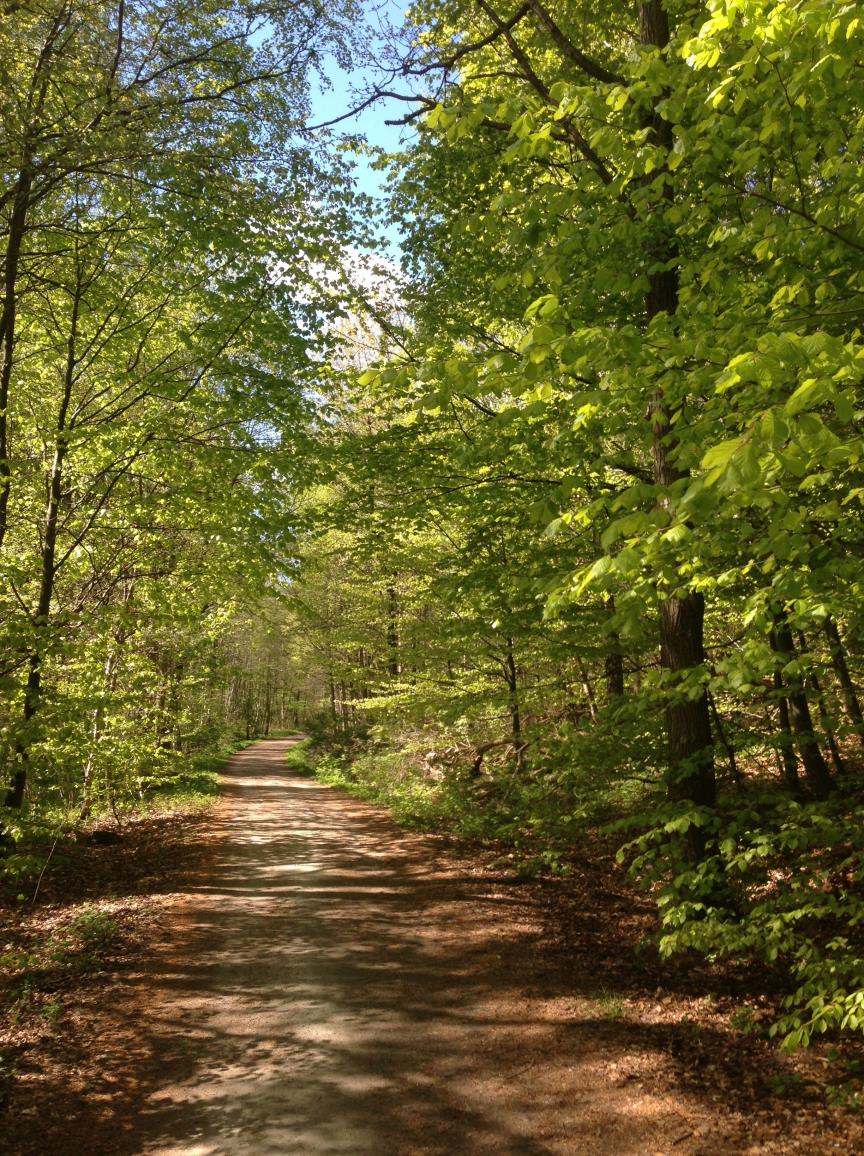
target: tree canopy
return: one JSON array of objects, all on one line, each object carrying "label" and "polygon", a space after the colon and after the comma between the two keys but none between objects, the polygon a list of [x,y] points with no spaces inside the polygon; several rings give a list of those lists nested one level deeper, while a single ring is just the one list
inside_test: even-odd
[{"label": "tree canopy", "polygon": [[352,188],[344,143],[306,129],[310,79],[325,56],[344,62],[363,40],[360,9],[304,3],[44,0],[8,5],[1,38],[3,288],[0,329],[0,703],[10,839],[41,809],[87,810],[145,793],[234,728],[249,737],[275,726],[302,726],[339,750],[343,775],[423,818],[510,842],[545,869],[561,866],[575,841],[612,822],[632,873],[659,901],[662,951],[782,961],[794,978],[775,1031],[793,1046],[822,1031],[861,1029],[861,705],[862,304],[864,253],[863,20],[858,5],[830,0],[643,0],[639,3],[436,1],[414,5],[390,71],[361,104],[387,93],[413,135],[403,151],[386,159],[389,221],[402,232],[403,270],[371,255],[370,205]]}]

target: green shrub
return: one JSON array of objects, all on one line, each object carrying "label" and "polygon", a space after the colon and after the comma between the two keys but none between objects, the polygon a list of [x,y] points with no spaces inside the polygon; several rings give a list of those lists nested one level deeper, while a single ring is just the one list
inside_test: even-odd
[{"label": "green shrub", "polygon": [[[724,800],[716,814],[687,805],[666,805],[653,813],[653,825],[622,849],[620,858],[629,859],[631,875],[656,892],[662,923],[660,950],[666,956],[685,950],[696,950],[710,959],[759,960],[776,966],[791,978],[778,1018],[768,1031],[790,1049],[807,1045],[815,1035],[839,1031],[864,1032],[864,961],[861,948],[864,923],[864,828],[862,808],[840,800],[805,805],[777,794]],[[683,837],[694,824],[702,829],[710,853],[696,866],[683,857]]]},{"label": "green shrub", "polygon": [[284,758],[286,767],[293,773],[311,775],[315,773],[315,766],[312,753],[313,740],[307,737],[287,749]]}]

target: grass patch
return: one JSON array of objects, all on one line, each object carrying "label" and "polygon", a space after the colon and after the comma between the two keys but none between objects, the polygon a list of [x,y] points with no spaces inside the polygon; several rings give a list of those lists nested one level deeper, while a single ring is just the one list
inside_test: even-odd
[{"label": "grass patch", "polygon": [[161,775],[147,783],[144,793],[144,809],[151,808],[155,805],[159,809],[197,809],[210,806],[219,794],[219,776],[228,761],[233,755],[260,740],[237,739],[220,747],[196,753],[175,755],[176,762],[170,773]]},{"label": "grass patch", "polygon": [[399,825],[415,829],[426,830],[450,829],[452,825],[451,800],[441,784],[428,781],[414,772],[402,752],[367,753],[353,759],[330,752],[313,753],[307,752],[307,758],[317,779],[325,784],[343,789],[362,800],[386,807]]},{"label": "grass patch", "polygon": [[71,930],[79,940],[84,951],[89,954],[104,954],[114,948],[120,940],[121,932],[116,922],[108,912],[97,909],[87,909],[72,921]]},{"label": "grass patch", "polygon": [[602,988],[592,1002],[592,1009],[596,1017],[606,1022],[618,1022],[625,1018],[626,1010],[626,1002],[618,993]]},{"label": "grass patch", "polygon": [[311,776],[316,775],[316,758],[313,748],[313,739],[305,738],[286,750],[284,759],[287,769],[293,773]]}]

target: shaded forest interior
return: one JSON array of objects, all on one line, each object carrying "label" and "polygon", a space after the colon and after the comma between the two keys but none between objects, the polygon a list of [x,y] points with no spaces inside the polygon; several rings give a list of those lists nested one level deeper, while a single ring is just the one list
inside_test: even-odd
[{"label": "shaded forest interior", "polygon": [[[864,771],[862,530],[864,378],[864,22],[858,5],[831,0],[643,0],[639,3],[436,1],[413,10],[401,29],[351,1],[224,0],[203,6],[176,0],[4,0],[0,28],[0,713],[3,790],[0,874],[12,918],[36,905],[48,859],[87,830],[121,830],[148,809],[212,796],[218,763],[238,742],[300,730],[309,736],[293,765],[390,807],[400,821],[485,846],[522,877],[566,878],[592,850],[653,903],[649,948],[682,968],[755,969],[739,1021],[791,1050],[823,1038],[844,1047],[864,1030]],[[325,60],[364,71],[363,103],[404,126],[403,149],[376,157],[388,194],[376,200],[358,189],[343,125],[313,126],[309,107]],[[11,952],[6,969],[18,1000],[27,954]],[[402,237],[398,262],[382,244],[385,228]]]}]

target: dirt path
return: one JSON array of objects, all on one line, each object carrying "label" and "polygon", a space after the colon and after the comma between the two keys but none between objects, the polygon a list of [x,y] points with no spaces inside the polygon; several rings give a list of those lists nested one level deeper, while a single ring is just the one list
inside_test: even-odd
[{"label": "dirt path", "polygon": [[[232,759],[217,808],[204,814],[166,812],[129,818],[119,845],[75,844],[45,883],[39,909],[5,912],[5,948],[36,952],[21,1020],[11,1007],[0,1038],[0,1156],[152,1156],[164,1152],[196,1156],[412,1156],[506,1154],[570,1156],[782,1156],[864,1152],[861,1117],[827,1105],[827,1084],[843,1077],[843,1055],[828,1071],[824,1051],[784,1058],[764,1035],[730,1028],[729,1015],[742,1004],[729,986],[743,979],[674,959],[663,964],[649,945],[656,923],[651,901],[635,893],[596,845],[573,857],[568,878],[518,882],[475,857],[456,860],[440,838],[407,835],[374,808],[284,770],[287,741],[263,742]],[[68,939],[74,921],[96,916],[111,935],[96,949]]]},{"label": "dirt path", "polygon": [[233,758],[213,820],[219,836],[207,871],[168,910],[165,939],[146,975],[124,979],[115,992],[112,1030],[136,1072],[137,1106],[111,1144],[105,1134],[78,1137],[82,1150],[197,1154],[301,1154],[309,1156],[416,1154],[676,1153],[697,1151],[687,1104],[679,1097],[643,1093],[631,1080],[616,1080],[592,1030],[581,1031],[543,975],[537,951],[538,921],[529,904],[439,854],[434,841],[401,833],[379,812],[310,780],[286,773],[281,759],[290,740],[263,742]]}]

